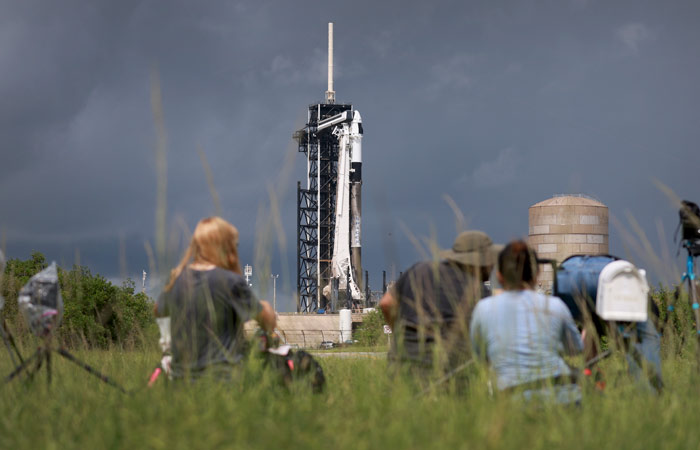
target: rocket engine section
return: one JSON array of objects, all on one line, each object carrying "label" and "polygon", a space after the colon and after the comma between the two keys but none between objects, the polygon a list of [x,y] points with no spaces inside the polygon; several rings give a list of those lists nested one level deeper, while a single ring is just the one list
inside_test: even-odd
[{"label": "rocket engine section", "polygon": [[[336,196],[335,230],[332,263],[332,277],[339,278],[341,290],[346,290],[349,276],[351,296],[353,300],[360,300],[364,297],[360,285],[362,278],[361,253],[361,196],[362,174],[362,121],[359,111],[351,110],[327,120],[328,124],[336,125],[333,131],[339,142],[337,195]],[[326,124],[318,124],[320,128]]]}]

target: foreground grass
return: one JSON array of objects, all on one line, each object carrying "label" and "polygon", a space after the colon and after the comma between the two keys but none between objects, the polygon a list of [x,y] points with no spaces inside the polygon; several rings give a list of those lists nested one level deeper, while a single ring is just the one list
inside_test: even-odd
[{"label": "foreground grass", "polygon": [[[43,372],[31,385],[20,381],[0,388],[0,447],[5,448],[274,448],[542,448],[558,447],[597,448],[698,448],[700,433],[693,412],[700,408],[700,378],[689,358],[675,358],[665,361],[666,392],[660,396],[649,395],[633,384],[620,369],[620,360],[605,361],[608,386],[603,396],[588,389],[583,408],[525,405],[505,397],[488,397],[483,374],[477,374],[467,392],[458,395],[448,386],[425,395],[417,395],[420,389],[411,382],[388,377],[384,360],[322,358],[328,381],[325,394],[288,393],[262,372],[252,368],[236,383],[227,384],[206,380],[187,386],[161,382],[155,387],[124,395],[55,356],[54,384],[48,389]],[[132,389],[141,388],[158,358],[157,352],[81,351],[80,356]],[[7,353],[0,353],[2,373],[10,371]]]}]

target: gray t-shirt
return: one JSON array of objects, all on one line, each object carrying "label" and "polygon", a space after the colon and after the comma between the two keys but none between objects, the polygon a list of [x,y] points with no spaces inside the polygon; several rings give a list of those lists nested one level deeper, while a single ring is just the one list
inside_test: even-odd
[{"label": "gray t-shirt", "polygon": [[504,389],[537,380],[569,375],[571,371],[562,357],[563,353],[572,354],[580,353],[583,349],[583,344],[570,312],[564,303],[557,297],[548,296],[529,290],[507,291],[499,295],[485,298],[478,303],[473,312],[470,330],[473,351],[479,356],[486,359],[496,374],[498,389]]},{"label": "gray t-shirt", "polygon": [[171,316],[171,333],[172,373],[173,377],[180,377],[188,373],[195,375],[208,366],[215,364],[237,363],[247,348],[244,333],[244,323],[258,315],[261,310],[261,305],[242,276],[233,272],[219,268],[203,271],[193,270],[186,268],[177,279],[170,290],[161,294],[157,303],[158,316]]},{"label": "gray t-shirt", "polygon": [[438,262],[420,262],[408,269],[391,288],[392,296],[398,301],[398,315],[394,328],[395,338],[389,355],[389,359],[416,363],[430,367],[434,361],[436,345],[440,345],[448,360],[448,366],[454,366],[467,359],[470,353],[468,328],[471,311],[474,305],[483,294],[483,286],[476,282],[464,266],[445,261]]}]

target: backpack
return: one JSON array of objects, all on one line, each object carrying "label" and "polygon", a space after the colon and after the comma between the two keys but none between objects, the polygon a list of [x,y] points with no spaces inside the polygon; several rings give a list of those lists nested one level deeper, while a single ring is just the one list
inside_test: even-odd
[{"label": "backpack", "polygon": [[321,366],[312,355],[302,350],[293,351],[289,345],[283,345],[279,336],[275,333],[266,333],[259,329],[255,334],[259,344],[259,350],[263,357],[264,365],[278,373],[282,382],[287,388],[291,388],[292,384],[296,382],[300,382],[310,387],[313,393],[321,393],[325,386],[325,376]]},{"label": "backpack", "polygon": [[294,351],[290,350],[286,355],[280,355],[268,352],[263,354],[265,363],[268,367],[274,370],[279,374],[284,385],[289,388],[296,382],[301,382],[309,386],[313,393],[321,393],[325,386],[325,376],[322,367],[312,355],[302,350]]}]

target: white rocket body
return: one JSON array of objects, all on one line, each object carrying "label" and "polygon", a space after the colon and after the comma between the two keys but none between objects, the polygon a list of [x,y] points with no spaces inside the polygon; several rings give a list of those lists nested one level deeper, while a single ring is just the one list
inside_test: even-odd
[{"label": "white rocket body", "polygon": [[350,290],[353,300],[359,300],[363,298],[361,287],[362,274],[361,259],[361,176],[362,154],[362,120],[358,111],[347,111],[331,118],[319,125],[319,129],[335,125],[333,132],[339,142],[335,223],[333,254],[331,264],[333,277],[339,278],[341,290],[347,290],[348,270],[350,275]]},{"label": "white rocket body", "polygon": [[361,210],[362,164],[362,139],[363,135],[362,120],[359,111],[354,111],[353,119],[349,126],[349,136],[351,167],[349,179],[350,183],[350,227],[351,231],[350,244],[351,260],[356,279],[360,281],[362,286],[361,240]]}]

